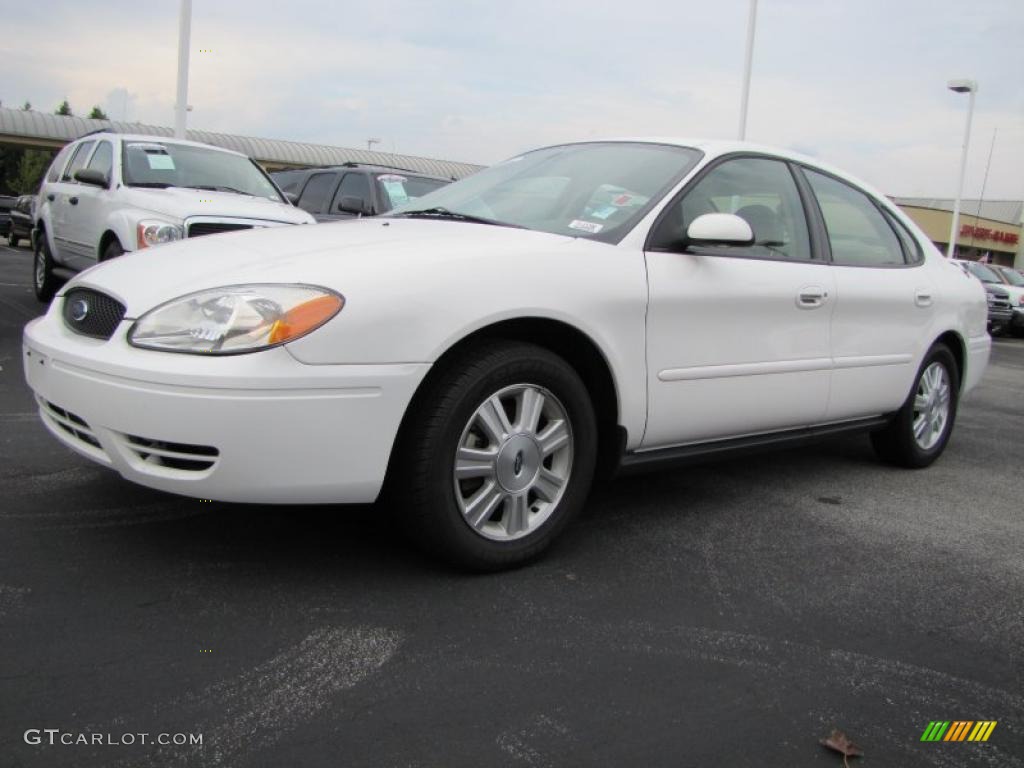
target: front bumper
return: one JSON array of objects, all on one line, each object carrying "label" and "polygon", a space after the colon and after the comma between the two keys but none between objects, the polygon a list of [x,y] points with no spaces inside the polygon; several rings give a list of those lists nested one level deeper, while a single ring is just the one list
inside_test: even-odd
[{"label": "front bumper", "polygon": [[97,341],[70,333],[52,314],[32,322],[25,328],[23,352],[26,379],[36,396],[44,424],[64,445],[142,485],[192,497],[235,502],[280,503],[362,503],[374,501],[380,491],[395,436],[406,408],[430,364],[356,365],[306,365],[295,360],[285,347],[231,357],[201,357],[132,349],[123,339],[129,323],[125,321],[109,342]]}]

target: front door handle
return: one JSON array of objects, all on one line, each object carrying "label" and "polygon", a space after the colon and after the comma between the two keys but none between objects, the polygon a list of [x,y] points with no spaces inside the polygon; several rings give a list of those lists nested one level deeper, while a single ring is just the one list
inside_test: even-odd
[{"label": "front door handle", "polygon": [[69,198],[69,203],[72,205],[77,205],[80,199],[76,196],[72,196],[74,197]]},{"label": "front door handle", "polygon": [[931,292],[925,289],[918,289],[915,293],[915,305],[922,308],[928,307],[932,305],[933,299]]},{"label": "front door handle", "polygon": [[47,199],[50,203],[55,201],[55,194],[51,193],[47,195]]},{"label": "front door handle", "polygon": [[824,305],[828,297],[828,294],[823,287],[816,285],[808,285],[800,288],[797,295],[796,303],[799,308],[804,309],[812,309],[819,308]]}]

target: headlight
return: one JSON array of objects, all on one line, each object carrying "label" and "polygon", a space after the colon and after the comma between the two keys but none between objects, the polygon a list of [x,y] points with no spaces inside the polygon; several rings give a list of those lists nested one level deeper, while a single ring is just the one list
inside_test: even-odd
[{"label": "headlight", "polygon": [[142,220],[137,225],[137,248],[141,249],[154,245],[180,240],[183,236],[182,227],[157,220]]},{"label": "headlight", "polygon": [[129,331],[128,342],[137,347],[158,350],[200,354],[225,355],[252,352],[292,341],[318,328],[336,315],[344,305],[344,296],[325,288],[305,285],[252,284],[216,288],[187,295],[158,306],[138,319]]}]

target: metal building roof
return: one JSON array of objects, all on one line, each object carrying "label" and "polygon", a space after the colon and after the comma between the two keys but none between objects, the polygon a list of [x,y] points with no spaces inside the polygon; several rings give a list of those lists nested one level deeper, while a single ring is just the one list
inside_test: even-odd
[{"label": "metal building roof", "polygon": [[[445,178],[461,178],[480,170],[483,166],[461,162],[317,144],[242,136],[189,129],[187,139],[241,152],[264,164],[279,166],[308,166],[335,165],[347,162],[390,165]],[[169,127],[59,115],[36,111],[0,107],[0,140],[39,147],[58,147],[88,133],[100,130],[171,137],[174,131]]]},{"label": "metal building roof", "polygon": [[[1024,201],[1000,200],[982,200],[979,213],[979,201],[975,199],[961,199],[960,215],[977,216],[981,218],[1013,224],[1024,224]],[[892,198],[896,204],[924,208],[930,208],[952,212],[954,205],[954,199],[898,197]]]}]

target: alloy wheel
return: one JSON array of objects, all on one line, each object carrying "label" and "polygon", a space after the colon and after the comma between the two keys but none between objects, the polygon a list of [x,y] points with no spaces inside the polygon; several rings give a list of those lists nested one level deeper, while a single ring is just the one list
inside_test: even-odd
[{"label": "alloy wheel", "polygon": [[524,537],[537,530],[553,513],[566,490],[572,469],[574,441],[571,424],[564,406],[550,391],[532,384],[516,384],[502,389],[484,400],[472,414],[462,432],[453,462],[453,480],[456,500],[463,518],[476,533],[491,540],[508,541]]},{"label": "alloy wheel", "polygon": [[949,419],[951,390],[949,376],[945,367],[939,362],[932,362],[921,375],[915,397],[912,424],[914,440],[921,449],[927,451],[932,449],[942,437]]}]

